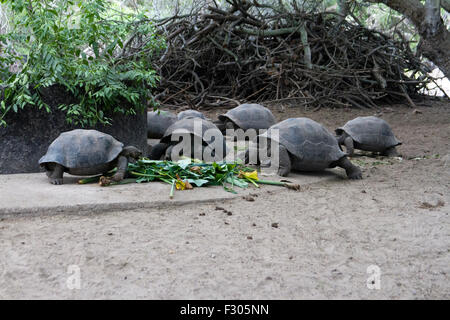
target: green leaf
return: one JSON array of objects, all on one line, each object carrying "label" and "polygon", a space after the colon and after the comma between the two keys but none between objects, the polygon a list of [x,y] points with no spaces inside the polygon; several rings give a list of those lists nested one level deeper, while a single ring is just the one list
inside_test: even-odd
[{"label": "green leaf", "polygon": [[[27,91],[29,87],[37,89],[55,84],[61,85],[79,99],[76,103],[63,107],[68,122],[84,125],[97,123],[111,123],[111,119],[104,116],[111,111],[126,114],[135,114],[145,110],[146,105],[140,102],[150,95],[149,89],[157,85],[158,78],[148,57],[152,55],[145,45],[130,58],[122,57],[118,61],[114,54],[116,47],[123,48],[124,41],[137,30],[145,30],[152,48],[157,48],[161,41],[151,26],[143,26],[139,20],[142,16],[132,13],[125,14],[109,10],[110,2],[106,0],[83,1],[59,0],[49,1],[27,0],[9,1],[11,13],[8,33],[0,35],[0,41],[5,48],[0,56],[0,79],[8,87],[4,91],[5,102],[10,108],[3,107],[0,116],[1,121],[9,109],[19,111],[28,104],[35,104],[39,110],[50,109],[43,102],[40,95],[31,96]],[[18,60],[17,53],[28,55],[23,68],[16,74],[4,74],[3,65],[10,65]],[[90,47],[96,56],[90,57],[82,51]],[[8,49],[8,44],[14,44],[16,52]],[[131,102],[127,105],[123,105],[124,98]],[[77,8],[71,4],[77,4]],[[31,6],[33,10],[27,10]]]},{"label": "green leaf", "polygon": [[96,58],[100,57],[99,56],[99,47],[97,42],[94,42],[92,45],[94,53],[95,53]]},{"label": "green leaf", "polygon": [[188,182],[197,186],[198,187],[202,187],[204,185],[209,183],[209,180],[203,179],[187,179]]},{"label": "green leaf", "polygon": [[230,177],[230,176],[226,178],[225,181],[233,185],[235,185],[241,188],[247,188],[249,184],[242,179],[241,179],[234,177]]},{"label": "green leaf", "polygon": [[177,163],[180,168],[184,170],[185,169],[189,166],[190,163],[191,165],[191,161],[192,162],[190,158],[186,158],[188,159],[183,159],[178,161]]}]

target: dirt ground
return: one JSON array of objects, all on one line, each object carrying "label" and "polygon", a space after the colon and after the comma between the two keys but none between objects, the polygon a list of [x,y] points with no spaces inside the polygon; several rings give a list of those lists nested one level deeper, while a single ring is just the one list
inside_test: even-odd
[{"label": "dirt ground", "polygon": [[[356,116],[377,114],[389,122],[403,144],[399,149],[403,159],[393,159],[356,156],[351,160],[362,167],[364,180],[350,181],[339,176],[329,182],[312,185],[299,192],[282,189],[258,194],[250,201],[240,198],[224,202],[163,209],[114,212],[102,214],[6,218],[0,220],[0,298],[56,298],[97,299],[110,298],[195,299],[305,299],[317,298],[334,299],[450,299],[450,103],[433,101],[419,104],[418,113],[406,106],[386,106],[376,110],[320,110],[315,112],[288,106],[271,106],[277,119],[306,116],[322,123],[331,130]],[[210,117],[215,117],[219,111],[207,112]]]}]

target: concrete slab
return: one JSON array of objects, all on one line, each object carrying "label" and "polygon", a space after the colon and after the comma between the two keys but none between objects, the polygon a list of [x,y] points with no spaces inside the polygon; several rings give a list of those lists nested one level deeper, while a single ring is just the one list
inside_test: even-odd
[{"label": "concrete slab", "polygon": [[[118,185],[106,187],[101,187],[96,184],[78,185],[77,181],[81,178],[64,174],[64,185],[57,186],[49,184],[46,175],[42,172],[32,174],[22,174],[0,175],[0,216],[15,215],[48,215],[60,213],[79,213],[86,214],[117,210],[131,210],[141,208],[153,208],[173,206],[180,206],[192,203],[217,202],[254,193],[268,192],[268,190],[279,191],[285,189],[278,186],[262,185],[260,189],[251,185],[248,189],[235,188],[238,194],[227,192],[221,187],[204,187],[183,191],[176,191],[173,199],[169,199],[170,186],[166,183],[158,182]],[[321,173],[299,174],[291,173],[287,180],[302,186],[310,185],[337,177],[337,170],[329,170]],[[226,143],[233,157],[227,159],[232,160],[248,146],[245,142],[235,143],[230,137],[226,137]],[[261,179],[278,181],[282,179],[273,172],[265,171],[259,174]],[[159,139],[147,139],[148,145],[152,146],[158,143]]]},{"label": "concrete slab", "polygon": [[[158,182],[119,185],[104,187],[94,184],[81,185],[77,184],[79,177],[65,175],[63,185],[56,186],[49,184],[45,173],[36,173],[34,174],[22,174],[0,175],[0,216],[15,215],[48,215],[60,213],[81,213],[85,214],[96,213],[114,210],[127,210],[150,207],[152,208],[172,206],[180,206],[191,203],[222,201],[252,193],[267,192],[267,190],[283,190],[283,187],[265,185],[258,189],[252,185],[246,189],[235,188],[238,194],[227,193],[222,187],[204,187],[183,191],[176,191],[173,199],[169,199],[170,186],[166,183]],[[304,175],[292,174],[288,179],[292,182],[304,186],[336,178],[336,174],[332,170],[322,173]],[[267,180],[281,180],[279,176],[274,175],[261,177]]]}]

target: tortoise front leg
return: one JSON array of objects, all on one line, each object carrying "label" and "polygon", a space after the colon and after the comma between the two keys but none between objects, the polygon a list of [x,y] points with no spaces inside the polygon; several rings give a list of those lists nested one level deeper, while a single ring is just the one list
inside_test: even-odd
[{"label": "tortoise front leg", "polygon": [[225,123],[221,122],[223,121],[217,120],[215,121],[213,121],[213,122],[222,133],[225,133],[226,129]]},{"label": "tortoise front leg", "polygon": [[126,156],[120,155],[117,160],[117,171],[111,178],[112,181],[118,182],[124,179],[127,170],[128,164],[128,159]]},{"label": "tortoise front leg", "polygon": [[159,143],[154,146],[153,147],[149,155],[149,158],[153,160],[160,160],[163,156],[165,153],[169,145],[165,143]]},{"label": "tortoise front leg", "polygon": [[[166,149],[165,154],[163,159],[165,160],[174,161],[175,159],[176,158],[172,159],[172,151],[174,147],[175,146],[171,145]],[[176,160],[178,160],[177,158]]]},{"label": "tortoise front leg", "polygon": [[362,179],[362,173],[360,168],[352,164],[350,160],[345,156],[339,160],[336,164],[338,166],[344,168],[349,179]]},{"label": "tortoise front leg", "polygon": [[244,164],[249,165],[259,165],[260,163],[259,154],[259,150],[257,147],[253,146],[249,146],[245,152],[244,157],[243,155]]},{"label": "tortoise front leg", "polygon": [[353,139],[349,136],[347,136],[344,140],[344,144],[346,148],[346,152],[348,155],[349,156],[353,156],[354,152],[354,143]]},{"label": "tortoise front leg", "polygon": [[56,163],[52,165],[51,168],[48,168],[46,173],[48,177],[48,179],[51,184],[58,185],[62,185],[63,183],[63,179],[64,167],[59,164],[56,164]]}]

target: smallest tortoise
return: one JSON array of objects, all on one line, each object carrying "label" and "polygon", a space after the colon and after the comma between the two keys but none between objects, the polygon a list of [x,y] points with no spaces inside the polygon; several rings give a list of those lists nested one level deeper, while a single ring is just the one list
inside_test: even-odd
[{"label": "smallest tortoise", "polygon": [[181,120],[188,117],[200,118],[201,119],[206,119],[206,118],[203,113],[200,112],[192,109],[189,109],[178,113],[177,118],[179,120]]},{"label": "smallest tortoise", "polygon": [[141,156],[142,152],[135,147],[131,146],[123,147],[123,143],[118,141],[110,135],[94,130],[78,129],[62,133],[51,143],[46,154],[39,160],[39,164],[44,167],[50,183],[52,184],[59,185],[63,183],[63,173],[67,172],[72,175],[85,176],[100,174],[105,174],[109,171],[117,167],[117,171],[111,178],[112,181],[119,181],[124,178],[128,166],[128,162],[132,159],[137,159]]},{"label": "smallest tortoise", "polygon": [[344,126],[337,129],[335,131],[337,135],[336,137],[340,145],[345,145],[347,153],[351,157],[354,153],[354,148],[367,151],[378,152],[386,156],[398,156],[396,146],[401,145],[401,142],[397,140],[389,125],[385,120],[372,116],[366,117],[359,117],[347,122]]}]

